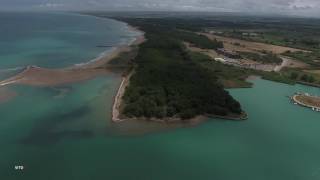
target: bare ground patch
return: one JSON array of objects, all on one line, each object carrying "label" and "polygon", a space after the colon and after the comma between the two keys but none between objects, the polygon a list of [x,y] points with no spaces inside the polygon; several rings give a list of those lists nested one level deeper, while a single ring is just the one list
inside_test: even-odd
[{"label": "bare ground patch", "polygon": [[273,45],[264,43],[254,42],[243,40],[232,38],[219,36],[211,34],[205,33],[201,33],[206,36],[210,39],[216,39],[223,42],[226,49],[234,51],[254,52],[259,52],[264,50],[267,51],[271,52],[275,54],[281,54],[287,51],[296,52],[296,51],[300,51],[307,52],[307,51],[299,49],[281,46]]}]

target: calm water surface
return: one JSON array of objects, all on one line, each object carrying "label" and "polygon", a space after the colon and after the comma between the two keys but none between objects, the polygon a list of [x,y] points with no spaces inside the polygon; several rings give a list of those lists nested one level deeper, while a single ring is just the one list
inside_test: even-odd
[{"label": "calm water surface", "polygon": [[[21,86],[11,86],[8,90],[15,91],[18,95],[10,101],[0,104],[0,179],[7,180],[89,180],[99,180],[103,179],[120,180],[136,179],[141,180],[210,180],[214,179],[225,180],[320,180],[320,114],[307,109],[291,104],[287,97],[298,91],[320,95],[320,89],[299,85],[291,86],[258,79],[253,81],[255,85],[252,89],[238,89],[230,91],[233,96],[241,102],[249,117],[248,121],[238,122],[213,119],[196,127],[171,129],[157,124],[133,123],[127,122],[116,125],[110,123],[110,112],[113,97],[122,77],[115,75],[110,75],[105,77],[98,77],[92,80],[56,87],[48,87],[44,88]],[[7,68],[36,62],[49,67],[60,67],[78,62],[77,55],[71,55],[70,61],[58,63],[52,63],[50,59],[43,58],[33,61],[36,56],[32,55],[29,62],[22,62],[14,57],[14,50],[10,55],[0,54],[1,59],[0,67]],[[13,168],[17,165],[23,165],[25,169],[19,172]],[[154,133],[142,134],[147,129],[157,129]],[[12,63],[3,62],[4,57],[12,58]],[[12,46],[23,46],[22,50],[28,46],[20,43]],[[22,51],[22,57],[27,57],[28,52]],[[43,51],[51,51],[51,44],[48,48]],[[26,39],[28,43],[34,40]],[[91,44],[100,43],[96,41]]]},{"label": "calm water surface", "polygon": [[100,53],[113,49],[110,47],[96,47],[99,46],[115,46],[126,43],[131,40],[138,34],[129,30],[125,23],[109,19],[105,19],[82,15],[66,13],[0,13],[0,79],[10,76],[28,65],[34,65],[51,68],[59,68],[84,63],[97,57]]},{"label": "calm water surface", "polygon": [[[304,108],[291,104],[287,97],[297,91],[302,91],[320,95],[320,89],[300,85],[291,86],[258,79],[254,80],[255,86],[251,89],[245,89],[231,90],[232,95],[240,101],[250,117],[247,121],[241,122],[218,120],[211,120],[198,126],[190,128],[183,128],[142,135],[118,135],[110,123],[110,111],[113,94],[119,84],[119,77],[115,76],[97,79],[60,88],[68,89],[67,93],[62,96],[56,89],[46,88],[35,88],[17,87],[18,91],[22,91],[19,97],[8,103],[1,105],[0,114],[6,118],[1,118],[0,130],[1,134],[0,139],[2,150],[0,156],[1,160],[0,165],[4,179],[142,179],[186,179],[190,180],[205,179],[236,179],[251,180],[262,179],[315,180],[320,178],[320,146],[319,142],[320,114]],[[25,165],[25,169],[22,173],[15,171],[13,167],[18,164]],[[28,97],[35,93],[39,94],[35,100]]]}]

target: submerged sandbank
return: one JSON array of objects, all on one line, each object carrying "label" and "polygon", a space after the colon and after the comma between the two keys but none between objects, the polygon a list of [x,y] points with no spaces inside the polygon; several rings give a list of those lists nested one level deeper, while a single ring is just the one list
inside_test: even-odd
[{"label": "submerged sandbank", "polygon": [[104,75],[111,72],[109,68],[105,66],[109,61],[117,57],[122,53],[131,51],[133,46],[138,45],[144,41],[144,34],[139,31],[135,28],[129,26],[129,29],[137,31],[141,34],[136,37],[134,41],[122,46],[115,47],[112,52],[106,54],[84,64],[80,65],[75,65],[71,67],[64,68],[58,69],[51,69],[43,68],[35,66],[30,66],[26,67],[24,71],[12,77],[7,79],[0,82],[0,87],[1,87],[13,84],[17,84],[37,86],[51,86],[69,83],[81,81],[91,79],[95,77],[100,75]]},{"label": "submerged sandbank", "polygon": [[0,104],[3,103],[4,103],[15,97],[17,94],[13,91],[8,90],[10,89],[4,88],[0,88]]}]

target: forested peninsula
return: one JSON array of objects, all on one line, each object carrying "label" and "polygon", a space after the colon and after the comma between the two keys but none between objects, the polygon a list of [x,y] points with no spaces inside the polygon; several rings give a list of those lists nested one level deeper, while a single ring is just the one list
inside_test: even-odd
[{"label": "forested peninsula", "polygon": [[161,24],[156,22],[137,19],[119,19],[136,27],[145,32],[146,41],[140,45],[138,55],[133,60],[134,67],[132,68],[134,72],[130,78],[130,82],[127,86],[123,97],[120,111],[122,118],[126,119],[135,118],[158,119],[174,119],[187,120],[201,115],[213,117],[220,117],[234,119],[245,119],[245,113],[241,110],[241,105],[227,92],[219,81],[215,73],[201,66],[197,61],[202,58],[208,58],[201,55],[188,51],[183,42],[187,42],[197,47],[209,49],[223,48],[223,43],[215,40],[210,40],[205,36],[196,34],[196,33]]}]

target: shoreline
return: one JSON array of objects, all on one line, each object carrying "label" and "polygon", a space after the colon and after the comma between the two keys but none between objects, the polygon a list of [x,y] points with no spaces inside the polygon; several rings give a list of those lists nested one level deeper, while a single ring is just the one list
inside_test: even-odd
[{"label": "shoreline", "polygon": [[183,123],[198,124],[212,118],[217,119],[223,120],[238,121],[244,121],[248,119],[248,115],[244,112],[242,114],[237,117],[238,116],[230,115],[225,116],[213,115],[206,114],[202,115],[199,115],[193,118],[187,119],[184,120],[180,118],[176,118],[172,117],[172,118],[167,117],[162,119],[154,118],[143,118],[145,117],[139,118],[124,118],[112,119],[112,122],[117,123],[121,123],[119,122],[138,120],[149,121],[159,123],[172,124],[179,123]]},{"label": "shoreline", "polygon": [[129,74],[122,77],[122,80],[120,85],[114,98],[112,109],[112,122],[120,122],[126,120],[120,118],[121,114],[121,106],[123,101],[122,99],[125,93],[125,90],[128,85],[129,85],[131,76],[134,74],[134,70],[132,70]]},{"label": "shoreline", "polygon": [[144,33],[136,28],[126,24],[129,30],[138,32],[140,34],[125,45],[120,45],[115,47],[109,52],[102,52],[100,56],[80,65],[71,65],[73,66],[57,69],[42,68],[40,67],[31,65],[26,67],[23,71],[0,82],[0,88],[3,87],[14,84],[28,85],[35,86],[52,86],[82,81],[86,80],[91,79],[100,75],[111,73],[110,69],[101,67],[105,65],[113,59],[117,57],[122,53],[132,51],[132,46],[136,46],[144,41]]},{"label": "shoreline", "polygon": [[320,84],[310,83],[309,82],[297,81],[297,84],[300,84],[312,87],[315,87],[320,88]]},{"label": "shoreline", "polygon": [[222,119],[234,121],[243,121],[248,119],[248,115],[247,113],[243,111],[240,115],[231,114],[225,115],[227,116],[222,116],[211,114],[205,114],[199,115],[193,118],[183,120],[185,119],[170,117],[166,117],[161,119],[157,118],[147,118],[143,117],[139,118],[136,117],[132,118],[122,118],[120,117],[124,115],[121,112],[121,106],[123,101],[123,97],[125,92],[126,87],[130,84],[130,79],[134,73],[134,70],[131,70],[128,74],[123,77],[119,87],[117,91],[117,93],[114,98],[114,102],[112,108],[112,122],[117,123],[124,122],[122,121],[139,120],[149,121],[153,122],[170,124],[171,123],[183,123],[198,124],[211,118]]},{"label": "shoreline", "polygon": [[[124,74],[122,78],[122,80],[115,96],[114,97],[112,108],[112,114],[111,121],[117,123],[117,122],[121,122],[126,120],[128,119],[123,119],[119,117],[123,114],[121,114],[121,106],[123,101],[122,99],[125,93],[125,90],[128,85],[129,85],[131,76],[135,73],[135,71],[133,68],[128,74]],[[144,34],[145,34],[143,31],[139,30],[139,28],[131,26],[128,24],[127,23],[128,28],[133,31],[139,32],[141,35],[137,37],[135,41],[132,42],[133,47],[134,46],[138,46],[144,42],[146,41]]]},{"label": "shoreline", "polygon": [[[199,115],[193,118],[184,120],[180,118],[168,118],[168,117],[160,119],[156,118],[125,118],[127,117],[122,118],[120,118],[124,116],[121,112],[121,106],[123,102],[122,98],[123,98],[125,91],[126,87],[129,85],[131,76],[134,74],[134,69],[127,74],[122,77],[122,80],[120,84],[116,94],[114,97],[114,101],[112,107],[112,118],[111,118],[113,123],[119,123],[124,121],[137,120],[142,120],[155,122],[162,123],[186,123],[197,124],[211,118],[223,119],[237,121],[241,121],[246,120],[248,119],[248,115],[244,112],[243,112],[239,115],[230,114],[226,116],[211,115],[207,114]],[[141,32],[138,28],[129,25],[130,28],[133,28],[133,30]],[[146,40],[144,39],[138,44],[140,44]]]},{"label": "shoreline", "polygon": [[[303,107],[310,108],[313,110],[320,110],[320,97],[312,96],[303,95],[299,94],[295,94],[297,95],[292,96],[292,100],[295,101],[293,102]],[[316,103],[314,104],[316,105],[310,104],[305,104],[308,103],[308,102],[302,102],[300,99],[299,101],[299,97],[312,98],[310,99],[304,99],[307,101],[307,100],[312,101],[312,99],[315,101],[311,103]],[[309,102],[310,103],[312,102]]]}]

